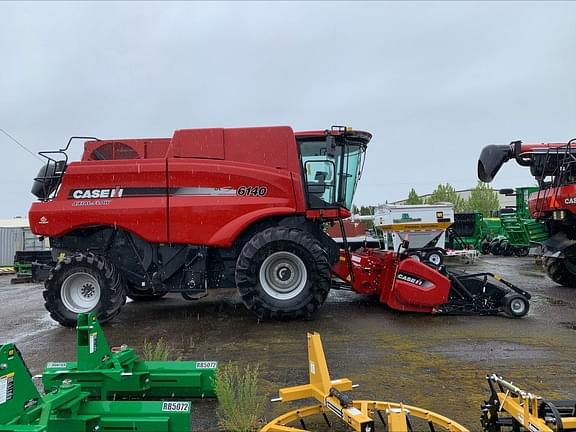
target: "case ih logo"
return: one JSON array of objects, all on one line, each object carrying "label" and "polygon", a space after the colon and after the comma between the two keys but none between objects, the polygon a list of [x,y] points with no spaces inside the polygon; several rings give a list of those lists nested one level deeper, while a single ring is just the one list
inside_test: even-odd
[{"label": "case ih logo", "polygon": [[397,278],[397,279],[405,281],[416,285],[421,286],[425,283],[422,279],[406,275],[402,273],[398,273]]},{"label": "case ih logo", "polygon": [[97,189],[76,189],[71,191],[69,198],[76,199],[87,199],[110,198],[121,198],[125,189],[118,187],[117,188]]}]

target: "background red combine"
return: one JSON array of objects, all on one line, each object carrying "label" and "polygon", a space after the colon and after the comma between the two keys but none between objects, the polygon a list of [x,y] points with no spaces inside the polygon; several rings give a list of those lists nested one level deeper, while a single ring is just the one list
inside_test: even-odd
[{"label": "background red combine", "polygon": [[478,161],[478,178],[485,182],[491,182],[504,163],[513,158],[519,165],[528,167],[538,183],[540,190],[530,195],[528,202],[529,210],[532,217],[545,222],[551,238],[542,243],[545,269],[550,278],[559,284],[576,288],[576,147],[576,139],[565,143],[524,144],[520,141],[515,141],[507,145],[489,145],[483,149]]}]

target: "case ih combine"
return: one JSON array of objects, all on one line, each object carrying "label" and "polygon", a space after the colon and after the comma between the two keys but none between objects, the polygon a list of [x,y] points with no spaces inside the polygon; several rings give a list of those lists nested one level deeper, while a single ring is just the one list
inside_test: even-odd
[{"label": "case ih combine", "polygon": [[478,163],[478,178],[485,182],[491,182],[504,163],[511,159],[515,160],[519,165],[529,167],[531,173],[536,179],[540,189],[530,195],[528,205],[531,216],[536,219],[545,222],[550,238],[542,243],[545,269],[550,278],[559,284],[570,287],[576,287],[576,147],[576,140],[572,140],[567,143],[525,144],[517,140],[507,145],[489,145],[482,150]]},{"label": "case ih combine", "polygon": [[[246,307],[261,319],[281,319],[309,317],[323,304],[332,285],[332,271],[342,279],[338,285],[364,294],[378,294],[381,301],[397,309],[422,312],[493,313],[504,311],[513,316],[523,316],[528,310],[528,294],[510,284],[488,283],[489,274],[461,278],[394,252],[363,250],[353,253],[340,247],[323,231],[323,226],[350,216],[351,205],[371,133],[337,127],[326,130],[294,133],[290,126],[234,129],[188,129],[176,131],[172,138],[107,140],[74,136],[62,150],[39,153],[48,159],[35,181],[31,192],[40,200],[32,205],[29,215],[33,233],[49,237],[57,262],[45,284],[44,299],[52,318],[66,326],[74,326],[79,313],[93,312],[104,323],[118,314],[127,296],[135,300],[153,300],[175,291],[190,301],[205,295],[208,287],[236,286]],[[67,151],[74,138],[87,139],[81,161],[68,163]]]}]

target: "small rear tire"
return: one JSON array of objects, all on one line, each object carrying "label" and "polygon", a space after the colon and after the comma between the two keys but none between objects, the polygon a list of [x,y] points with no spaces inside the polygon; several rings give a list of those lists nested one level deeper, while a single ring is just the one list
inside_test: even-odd
[{"label": "small rear tire", "polygon": [[419,262],[423,261],[422,260],[421,256],[419,252],[409,252],[408,255],[408,257],[413,259]]},{"label": "small rear tire", "polygon": [[109,321],[119,313],[126,300],[125,289],[120,277],[114,266],[102,257],[97,256],[91,253],[76,253],[64,257],[52,270],[49,277],[45,283],[45,289],[43,293],[46,308],[49,312],[51,317],[65,327],[75,327],[78,314],[91,312],[95,313],[100,322]]},{"label": "small rear tire", "polygon": [[444,260],[444,255],[439,251],[430,251],[432,252],[428,252],[425,256],[424,261],[431,264],[435,267],[439,267],[443,264]]},{"label": "small rear tire", "polygon": [[497,256],[501,255],[502,251],[501,246],[501,241],[497,240],[490,243],[490,251],[493,255]]},{"label": "small rear tire", "polygon": [[516,293],[509,293],[504,296],[503,300],[503,311],[509,316],[515,318],[523,317],[528,313],[529,309],[529,304],[528,300],[524,297]]},{"label": "small rear tire", "polygon": [[512,245],[507,241],[503,241],[500,246],[501,254],[504,256],[512,256],[514,253],[514,249]]}]

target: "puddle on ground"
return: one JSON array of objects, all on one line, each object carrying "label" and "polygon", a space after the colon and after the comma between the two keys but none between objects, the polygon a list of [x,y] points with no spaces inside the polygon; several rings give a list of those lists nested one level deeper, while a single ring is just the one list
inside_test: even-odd
[{"label": "puddle on ground", "polygon": [[524,360],[541,359],[550,357],[551,353],[546,347],[538,347],[503,341],[487,341],[485,342],[462,342],[429,348],[428,352],[435,353],[463,360],[472,361],[507,360]]}]

